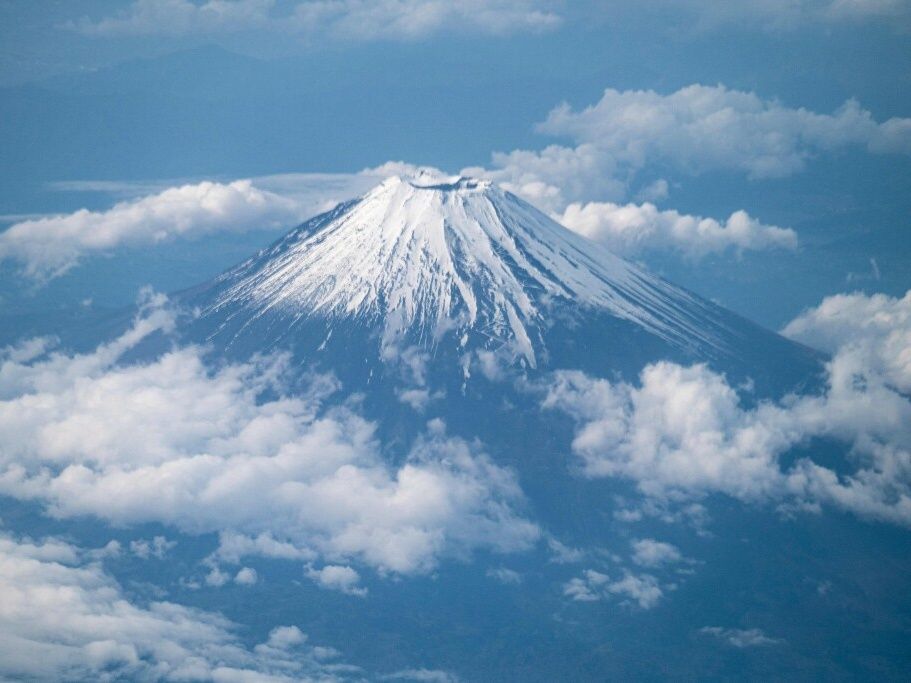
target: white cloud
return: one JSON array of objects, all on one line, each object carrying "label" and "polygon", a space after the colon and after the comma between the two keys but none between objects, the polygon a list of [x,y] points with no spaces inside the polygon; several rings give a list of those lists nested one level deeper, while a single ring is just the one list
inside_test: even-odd
[{"label": "white cloud", "polygon": [[647,567],[659,567],[663,565],[676,563],[682,561],[682,556],[679,550],[671,544],[650,539],[640,539],[633,542],[632,546],[634,551],[633,560],[636,564]]},{"label": "white cloud", "polygon": [[517,585],[523,582],[522,575],[516,571],[503,567],[489,568],[486,573],[486,576],[506,585]]},{"label": "white cloud", "polygon": [[419,167],[406,164],[402,162],[388,162],[380,166],[364,169],[355,173],[290,173],[259,176],[250,179],[254,186],[292,200],[301,207],[300,212],[307,217],[328,211],[340,203],[362,195],[390,176],[417,171]]},{"label": "white cloud", "polygon": [[144,606],[131,603],[115,580],[97,563],[84,559],[91,554],[52,538],[38,544],[0,534],[0,678],[38,680],[149,680],[278,681],[328,679],[351,668],[322,661],[297,627],[283,627],[273,630],[268,641],[251,651],[241,646],[232,632],[234,625],[219,615],[167,602],[153,602]]},{"label": "white cloud", "polygon": [[756,178],[785,176],[800,170],[813,154],[854,144],[866,146],[870,152],[911,153],[911,119],[894,118],[880,124],[854,100],[848,100],[833,114],[820,114],[801,108],[790,108],[774,100],[764,100],[754,93],[695,84],[665,96],[653,91],[621,91],[607,89],[598,103],[575,112],[566,103],[554,109],[538,127],[541,132],[556,136],[567,136],[580,143],[594,144],[632,168],[640,168],[649,162],[664,162],[689,172],[723,169],[738,170]]},{"label": "white cloud", "polygon": [[609,576],[593,570],[585,570],[583,577],[577,577],[572,579],[563,586],[564,595],[568,596],[575,601],[584,602],[593,602],[601,600],[601,595],[595,588],[609,582]]},{"label": "white cloud", "polygon": [[698,491],[718,488],[740,497],[757,497],[767,494],[772,485],[766,477],[752,477],[751,472],[765,474],[781,445],[776,441],[770,445],[752,436],[743,439],[739,431],[744,420],[736,393],[722,377],[701,366],[686,367],[664,362],[647,366],[641,373],[639,387],[590,378],[580,372],[562,371],[557,373],[544,403],[545,408],[561,408],[578,419],[580,426],[573,441],[573,449],[582,459],[587,476],[627,476],[637,481],[644,493],[660,497],[675,491]]},{"label": "white cloud", "polygon": [[[223,183],[205,181],[168,187],[166,182],[112,183],[108,181],[79,181],[79,189],[91,188],[106,194],[114,192],[123,199],[106,212],[81,210],[71,214],[46,216],[16,223],[0,235],[0,260],[9,259],[23,263],[26,276],[40,281],[60,276],[89,255],[110,253],[115,249],[157,244],[178,239],[191,239],[223,232],[278,229],[288,227],[360,195],[390,175],[443,175],[442,171],[398,161],[348,174],[281,174]],[[766,225],[742,211],[734,212],[725,222],[659,209],[651,203],[621,205],[604,202],[573,203],[565,207],[564,194],[583,197],[600,194],[596,188],[586,186],[590,171],[584,167],[562,169],[563,190],[533,182],[517,187],[508,179],[504,185],[549,210],[553,218],[582,235],[601,242],[618,253],[632,256],[648,250],[674,250],[690,260],[722,252],[796,247],[797,237],[793,230]],[[420,411],[432,397],[413,392],[401,398]],[[646,196],[660,196],[667,193],[667,182],[658,182],[643,191]],[[482,371],[493,377],[495,356],[480,357]],[[548,160],[527,163],[522,173],[531,173],[536,166],[548,173]],[[506,171],[471,170],[479,175],[501,174]],[[614,194],[623,195],[626,188],[618,186]]]},{"label": "white cloud", "polygon": [[275,0],[207,0],[201,4],[186,0],[135,0],[114,16],[106,17],[94,22],[87,18],[67,26],[88,35],[102,36],[159,34],[168,35],[180,35],[199,32],[211,33],[241,31],[268,27],[269,15],[275,4]]},{"label": "white cloud", "polygon": [[[828,503],[870,518],[911,526],[911,402],[888,386],[874,369],[865,365],[866,357],[848,348],[839,352],[828,365],[828,386],[821,395],[789,396],[779,403],[761,402],[754,408],[743,408],[736,391],[722,376],[701,365],[686,367],[666,362],[649,365],[641,373],[638,386],[591,378],[579,372],[557,372],[543,405],[547,408],[560,408],[576,418],[579,426],[571,448],[581,459],[586,477],[618,476],[632,479],[647,497],[684,502],[716,491],[746,501],[773,501],[810,508]],[[818,437],[838,440],[850,448],[845,462],[853,470],[839,474],[802,457],[785,471],[778,460],[796,445]]]},{"label": "white cloud", "polygon": [[164,536],[155,536],[151,541],[140,539],[131,541],[129,546],[132,554],[142,559],[147,559],[152,558],[159,559],[163,559],[169,550],[176,546],[176,542],[168,541]]},{"label": "white cloud", "polygon": [[876,20],[906,20],[911,14],[907,0],[743,0],[733,3],[722,0],[673,0],[673,2],[658,2],[655,6],[686,11],[698,18],[701,25],[706,28],[722,28],[732,23],[749,24],[771,30],[792,30],[808,24],[834,24]]},{"label": "white cloud", "polygon": [[831,0],[826,7],[826,14],[835,19],[849,19],[869,17],[880,17],[887,18],[907,16],[909,12],[909,7],[906,0]]},{"label": "white cloud", "polygon": [[[59,352],[27,361],[2,360],[0,369],[0,493],[41,502],[57,517],[91,515],[118,524],[156,522],[172,525],[186,533],[220,532],[228,545],[220,559],[252,553],[358,561],[383,571],[406,573],[431,570],[443,555],[465,558],[476,547],[505,552],[525,550],[538,539],[539,529],[514,511],[523,497],[513,474],[493,464],[477,445],[447,435],[440,421],[416,442],[400,467],[386,465],[372,425],[345,405],[324,409],[323,402],[338,386],[328,377],[315,377],[307,394],[288,396],[282,385],[288,360],[280,355],[207,369],[202,348],[176,348],[147,363],[116,365],[122,353],[151,331],[174,324],[164,309],[152,307],[122,337],[87,354],[69,356]],[[278,395],[265,401],[266,390]]]},{"label": "white cloud", "polygon": [[650,609],[658,604],[664,593],[656,578],[648,574],[637,575],[626,571],[622,577],[613,581],[610,576],[594,570],[585,570],[581,576],[572,579],[563,586],[564,595],[576,601],[585,602],[594,602],[614,597],[633,602],[643,609]]},{"label": "white cloud", "polygon": [[774,639],[767,636],[761,629],[738,629],[718,627],[704,627],[699,631],[701,633],[715,637],[737,648],[757,647],[775,645],[784,642],[779,639]]},{"label": "white cloud", "polygon": [[554,3],[541,0],[466,0],[456,3],[439,0],[327,0],[296,2],[279,8],[274,0],[207,0],[199,4],[186,0],[134,0],[130,5],[114,15],[96,21],[86,18],[67,26],[91,36],[219,34],[258,31],[278,32],[320,42],[336,41],[419,40],[441,32],[463,32],[493,35],[551,30],[561,24],[561,16],[553,9]]},{"label": "white cloud", "polygon": [[236,574],[234,578],[234,582],[240,585],[253,585],[257,583],[258,579],[258,575],[254,568],[242,567]]},{"label": "white cloud", "polygon": [[547,31],[561,24],[561,17],[549,8],[554,4],[537,0],[466,0],[456,3],[438,0],[330,0],[322,3],[301,3],[296,6],[291,24],[295,30],[310,34],[318,32],[326,33],[334,38],[365,41],[372,40],[417,40],[442,31],[462,31],[485,34],[505,34],[527,31]]},{"label": "white cloud", "polygon": [[226,585],[231,579],[230,575],[223,571],[218,567],[212,567],[210,571],[206,576],[204,580],[206,585],[217,588]]},{"label": "white cloud", "polygon": [[[723,252],[796,247],[797,237],[793,230],[763,223],[744,211],[735,211],[725,221],[659,209],[653,204],[620,204],[636,187],[637,173],[647,167],[664,167],[686,175],[715,170],[735,170],[754,178],[782,176],[797,172],[815,155],[858,145],[874,153],[911,153],[911,118],[895,118],[879,123],[853,99],[831,114],[820,114],[721,86],[690,85],[666,96],[652,91],[606,91],[598,103],[576,112],[565,104],[553,109],[538,130],[574,140],[574,146],[551,145],[539,151],[520,150],[492,155],[492,168],[475,167],[462,170],[465,174],[491,178],[544,209],[572,229],[625,255],[660,249],[676,251],[690,259]],[[359,194],[391,174],[432,173],[436,170],[401,162],[390,162],[351,174],[283,174],[225,183],[204,182],[163,189],[144,197],[128,199],[101,213],[81,210],[69,215],[36,218],[16,223],[0,235],[0,259],[14,259],[24,263],[26,275],[42,280],[65,272],[87,254],[105,252],[123,246],[151,244],[180,237],[288,226]],[[635,192],[642,199],[662,200],[668,193],[668,182],[661,178]],[[96,181],[92,187],[112,189],[111,182]],[[147,190],[161,186],[145,181],[136,188]],[[118,182],[117,191],[129,190]]]},{"label": "white cloud", "polygon": [[783,177],[802,170],[810,159],[820,154],[858,145],[873,153],[911,154],[911,119],[895,118],[879,123],[853,99],[846,102],[832,114],[822,114],[764,99],[753,93],[695,84],[665,96],[654,91],[607,89],[598,103],[575,112],[567,103],[552,110],[538,131],[571,139],[575,146],[552,145],[538,152],[523,150],[493,154],[492,169],[468,169],[475,174],[484,174],[549,210],[560,210],[570,201],[622,200],[639,171],[647,167],[667,168],[687,175],[716,170],[738,171],[752,178]]},{"label": "white cloud", "polygon": [[496,152],[492,155],[491,168],[471,167],[462,170],[462,174],[490,179],[546,211],[556,211],[562,209],[569,201],[593,199],[621,200],[628,194],[628,182],[622,178],[622,168],[615,157],[592,144],[584,143],[572,148],[552,144],[540,151],[516,150],[508,153]]},{"label": "white cloud", "polygon": [[387,674],[379,677],[379,680],[388,680],[411,681],[422,683],[458,683],[461,679],[456,675],[446,671],[431,669],[421,668],[419,669],[406,669]]},{"label": "white cloud", "polygon": [[607,589],[609,593],[623,597],[633,601],[643,609],[649,609],[655,606],[663,596],[663,592],[657,581],[653,576],[646,574],[637,575],[627,572],[620,580],[610,583]]},{"label": "white cloud", "polygon": [[698,535],[703,536],[708,534],[706,528],[711,519],[707,509],[703,504],[696,502],[682,503],[659,498],[644,498],[633,502],[619,495],[615,500],[618,506],[614,511],[613,518],[626,523],[636,523],[646,519],[656,519],[668,524],[683,524],[692,528]]},{"label": "white cloud", "polygon": [[431,394],[429,390],[425,388],[411,388],[405,389],[397,390],[396,395],[401,402],[410,406],[415,412],[422,413],[425,411],[431,400],[439,399],[443,397],[443,393],[437,393]]},{"label": "white cloud", "polygon": [[862,293],[841,294],[825,298],[819,305],[804,312],[782,330],[782,334],[830,353],[844,348],[862,357],[864,365],[877,371],[902,392],[911,392],[911,290],[902,297],[896,298],[882,294],[866,295]]},{"label": "white cloud", "polygon": [[249,536],[232,531],[222,531],[219,535],[219,547],[211,559],[216,562],[220,560],[232,564],[238,564],[242,558],[250,556],[259,556],[276,559],[295,560],[311,560],[316,559],[316,553],[308,548],[300,548],[289,542],[276,540],[270,532],[263,532],[254,537]]},{"label": "white cloud", "polygon": [[569,564],[581,562],[586,556],[586,552],[581,549],[568,546],[564,544],[554,537],[547,537],[547,543],[548,549],[551,553],[550,562],[558,564]]},{"label": "white cloud", "polygon": [[332,565],[327,565],[318,570],[310,566],[306,567],[306,575],[322,587],[351,595],[362,597],[368,593],[367,589],[359,586],[360,576],[355,570],[348,566]]},{"label": "white cloud", "polygon": [[107,211],[96,212],[83,209],[71,214],[29,220],[15,224],[0,234],[0,259],[14,259],[24,263],[26,275],[39,279],[57,276],[74,266],[82,255],[107,251],[117,247],[154,244],[180,237],[195,237],[221,231],[244,231],[252,229],[273,229],[292,226],[303,218],[300,205],[292,200],[254,187],[250,180],[239,180],[226,184],[208,182],[171,188],[143,198],[119,203]]},{"label": "white cloud", "polygon": [[669,183],[664,179],[658,179],[640,190],[637,194],[637,200],[645,202],[660,202],[668,197],[670,188]]},{"label": "white cloud", "polygon": [[796,233],[790,229],[762,224],[743,211],[736,211],[724,222],[710,218],[681,214],[673,210],[660,210],[651,203],[622,205],[606,202],[591,202],[584,204],[571,202],[562,213],[553,214],[554,219],[574,231],[588,238],[601,243],[617,254],[629,256],[651,250],[671,250],[679,252],[688,258],[695,259],[732,250],[739,254],[745,251],[775,248],[796,249],[798,241]]},{"label": "white cloud", "polygon": [[329,210],[341,202],[361,195],[389,176],[397,174],[440,173],[434,169],[398,162],[388,162],[380,166],[353,173],[294,173],[270,175],[224,183],[187,181],[175,186],[173,181],[77,181],[53,183],[51,188],[60,191],[91,191],[121,199],[110,210],[93,212],[83,209],[70,214],[40,216],[17,222],[0,235],[0,261],[12,259],[23,263],[25,275],[40,281],[59,276],[76,265],[84,256],[109,252],[118,248],[152,245],[177,239],[192,239],[218,233],[289,228],[308,218]]}]

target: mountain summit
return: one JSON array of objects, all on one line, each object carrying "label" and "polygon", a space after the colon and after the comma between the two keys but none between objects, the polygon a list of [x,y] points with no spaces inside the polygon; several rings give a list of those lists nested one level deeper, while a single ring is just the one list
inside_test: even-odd
[{"label": "mountain summit", "polygon": [[[389,358],[390,350],[414,347],[454,356],[467,375],[466,354],[495,353],[502,363],[535,370],[560,355],[563,366],[583,364],[592,357],[598,370],[616,370],[657,358],[685,356],[695,360],[736,359],[755,345],[797,349],[794,345],[756,327],[713,304],[667,282],[569,230],[524,201],[483,179],[426,175],[390,178],[362,196],[308,221],[265,250],[189,295],[189,301],[199,310],[208,338],[259,349],[287,343],[309,356],[341,342],[350,349],[357,339],[372,338],[382,357]],[[357,352],[375,356],[366,345]]]}]

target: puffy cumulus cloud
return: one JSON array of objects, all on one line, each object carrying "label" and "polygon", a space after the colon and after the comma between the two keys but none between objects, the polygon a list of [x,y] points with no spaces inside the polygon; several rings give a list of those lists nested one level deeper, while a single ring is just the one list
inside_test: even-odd
[{"label": "puffy cumulus cloud", "polygon": [[91,554],[55,539],[36,543],[0,534],[0,677],[12,680],[81,680],[256,681],[339,680],[359,671],[326,656],[330,649],[311,647],[296,626],[273,629],[267,641],[250,650],[242,646],[233,633],[233,624],[219,615],[167,602],[155,602],[145,605],[134,604],[100,564],[91,560]]},{"label": "puffy cumulus cloud", "polygon": [[658,604],[664,593],[658,581],[654,576],[647,574],[637,575],[626,571],[621,578],[613,579],[608,575],[590,569],[584,571],[580,577],[573,578],[563,586],[563,594],[575,601],[586,602],[594,602],[615,597],[629,603],[634,603],[643,609],[650,609]]},{"label": "puffy cumulus cloud", "polygon": [[571,201],[600,199],[621,200],[638,172],[647,166],[667,168],[690,175],[715,170],[739,171],[751,178],[783,177],[802,170],[809,159],[821,153],[858,145],[873,153],[911,153],[911,118],[893,118],[880,123],[854,100],[848,101],[832,114],[821,114],[802,108],[790,108],[775,100],[766,100],[753,93],[695,84],[666,95],[652,91],[607,89],[599,102],[576,112],[566,103],[552,110],[538,128],[539,132],[572,139],[574,146],[552,145],[540,151],[521,150],[493,155],[491,169],[468,169],[492,178],[552,211]]},{"label": "puffy cumulus cloud", "polygon": [[616,253],[624,255],[632,255],[651,250],[675,250],[691,260],[732,250],[739,254],[745,251],[775,248],[796,249],[798,242],[797,234],[791,229],[763,224],[743,211],[736,211],[724,222],[709,218],[682,214],[672,210],[660,210],[651,203],[622,205],[606,202],[591,202],[584,204],[571,202],[563,212],[552,215],[556,220],[577,233],[603,244]]},{"label": "puffy cumulus cloud", "polygon": [[854,144],[863,145],[873,152],[911,153],[911,119],[893,118],[880,124],[854,100],[848,100],[833,114],[820,114],[801,108],[789,108],[774,100],[764,100],[754,93],[732,90],[722,86],[690,85],[666,96],[653,91],[621,91],[607,89],[599,102],[580,111],[573,111],[567,103],[555,108],[539,126],[539,131],[557,136],[567,136],[581,143],[595,144],[632,168],[640,168],[650,161],[665,162],[690,172],[723,169],[739,170],[757,178],[784,176],[800,170],[812,154]]},{"label": "puffy cumulus cloud", "polygon": [[738,497],[755,498],[768,495],[777,483],[762,475],[772,469],[775,454],[792,442],[779,434],[752,433],[751,414],[743,415],[736,392],[725,380],[702,365],[689,367],[663,362],[647,366],[641,373],[639,386],[591,378],[580,372],[558,371],[544,401],[544,408],[561,408],[579,420],[580,425],[571,447],[582,459],[585,474],[591,477],[626,476],[636,480],[643,492],[656,497],[666,496],[675,491],[723,490]]},{"label": "puffy cumulus cloud", "polygon": [[530,31],[534,32],[551,30],[561,23],[561,16],[555,9],[555,3],[542,0],[465,0],[455,3],[439,0],[327,0],[278,3],[274,0],[208,0],[198,3],[187,0],[136,0],[116,14],[94,21],[88,18],[67,25],[72,29],[94,36],[218,34],[257,31],[273,31],[317,41],[333,40],[354,41],[399,40],[419,40],[440,32],[465,32],[496,35]]},{"label": "puffy cumulus cloud", "polygon": [[[227,584],[231,579],[230,575],[222,571],[218,566],[213,566],[204,579],[206,585],[215,588],[221,587]],[[194,583],[188,583],[192,587],[197,589],[198,585]]]},{"label": "puffy cumulus cloud", "polygon": [[632,542],[633,552],[633,561],[640,566],[649,567],[656,567],[679,562],[683,559],[681,553],[674,545],[652,539],[640,539]]},{"label": "puffy cumulus cloud", "polygon": [[322,587],[351,595],[363,597],[367,594],[367,589],[359,586],[361,576],[350,566],[328,565],[320,569],[316,569],[311,566],[306,567],[306,575]]},{"label": "puffy cumulus cloud", "polygon": [[724,642],[737,648],[757,647],[774,645],[782,643],[782,640],[769,637],[761,629],[738,629],[718,627],[704,627],[700,629],[700,633],[714,637]]},{"label": "puffy cumulus cloud", "polygon": [[242,567],[236,574],[234,578],[234,582],[240,585],[253,585],[257,583],[258,579],[258,575],[255,569],[247,567]]},{"label": "puffy cumulus cloud", "polygon": [[[754,408],[744,408],[735,389],[723,377],[702,365],[686,367],[666,362],[649,365],[641,373],[638,386],[592,378],[578,372],[558,372],[543,403],[546,408],[560,408],[576,418],[579,426],[571,448],[581,458],[583,474],[590,477],[617,476],[632,479],[644,495],[658,499],[683,501],[718,492],[746,501],[777,501],[783,504],[814,508],[827,503],[870,518],[911,526],[911,402],[888,386],[876,372],[865,366],[863,357],[845,349],[828,364],[828,386],[821,395],[791,396],[779,403],[761,402]],[[820,437],[836,440],[851,447],[845,463],[848,471],[840,473],[802,457],[785,470],[779,460],[795,446]]]},{"label": "puffy cumulus cloud", "polygon": [[146,311],[122,337],[87,354],[69,356],[60,352],[26,360],[4,359],[0,365],[0,493],[40,502],[56,517],[91,515],[118,524],[160,522],[190,533],[221,532],[226,547],[217,561],[259,552],[273,556],[358,561],[383,571],[405,573],[430,570],[443,555],[465,558],[477,547],[506,552],[526,549],[538,539],[538,527],[515,512],[523,497],[512,472],[494,465],[478,445],[447,435],[438,420],[414,445],[400,466],[392,467],[383,458],[372,425],[344,405],[324,409],[323,401],[338,388],[331,378],[315,377],[305,392],[290,396],[284,382],[287,360],[279,355],[208,369],[200,347],[176,348],[145,363],[118,364],[122,353],[151,330],[166,327],[172,320],[158,308]]},{"label": "puffy cumulus cloud", "polygon": [[782,331],[784,335],[828,352],[846,349],[861,357],[865,366],[876,370],[902,392],[911,393],[911,290],[902,297],[896,298],[882,294],[866,295],[862,293],[841,294],[825,298],[817,307],[809,309],[787,325]]},{"label": "puffy cumulus cloud", "polygon": [[209,182],[170,188],[159,193],[134,200],[121,202],[106,211],[97,212],[83,209],[71,214],[39,218],[16,223],[0,234],[0,259],[14,259],[23,263],[25,274],[38,280],[56,276],[75,266],[82,255],[107,251],[117,247],[154,244],[177,237],[194,237],[220,231],[243,231],[251,229],[273,229],[294,224],[303,217],[299,204],[288,198],[256,188],[249,180],[240,180],[225,184]]}]

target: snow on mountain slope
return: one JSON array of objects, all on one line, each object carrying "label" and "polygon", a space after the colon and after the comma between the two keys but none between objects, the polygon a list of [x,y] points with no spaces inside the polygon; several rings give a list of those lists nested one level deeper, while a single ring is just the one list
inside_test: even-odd
[{"label": "snow on mountain slope", "polygon": [[536,366],[536,351],[544,342],[540,331],[553,323],[546,315],[553,306],[566,304],[597,309],[637,324],[671,344],[719,344],[714,328],[703,323],[710,312],[705,302],[675,287],[564,228],[527,203],[485,181],[461,177],[442,178],[425,175],[409,178],[391,177],[359,199],[312,219],[271,247],[219,278],[219,294],[205,312],[210,315],[239,306],[253,319],[271,312],[293,317],[321,316],[329,320],[355,319],[380,328],[384,345],[405,338],[432,345],[450,332],[463,347],[473,338],[487,345],[511,346],[516,357]]}]

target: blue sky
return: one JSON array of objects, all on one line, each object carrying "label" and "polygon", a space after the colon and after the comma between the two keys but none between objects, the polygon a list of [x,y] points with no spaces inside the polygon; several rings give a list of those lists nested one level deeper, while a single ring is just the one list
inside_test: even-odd
[{"label": "blue sky", "polygon": [[[661,652],[686,675],[818,678],[907,673],[911,504],[911,6],[907,0],[488,0],[0,0],[0,440],[0,604],[0,676],[86,678],[113,672],[216,680],[269,675],[297,679],[455,681],[503,677],[509,660],[545,677],[573,662],[580,677],[648,677],[649,652]],[[582,235],[741,315],[828,354],[819,393],[764,399],[705,365],[652,364],[624,380],[557,371],[527,403],[567,433],[563,445],[548,444],[577,497],[565,505],[596,503],[576,540],[556,536],[560,524],[536,517],[510,456],[498,461],[496,439],[456,433],[416,407],[412,435],[388,434],[331,377],[313,374],[283,385],[290,361],[281,355],[212,361],[205,346],[172,344],[158,357],[136,361],[135,349],[178,326],[165,295],[210,279],[311,217],[384,181],[425,168],[491,179]],[[326,469],[282,471],[283,454],[331,453]],[[447,405],[421,385],[424,404]],[[203,484],[214,481],[228,494],[212,497]],[[459,624],[457,640],[426,624],[439,628]],[[661,443],[664,462],[641,443]],[[287,497],[288,480],[309,494]]]}]

